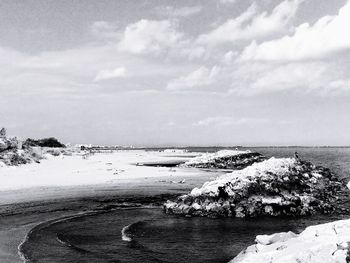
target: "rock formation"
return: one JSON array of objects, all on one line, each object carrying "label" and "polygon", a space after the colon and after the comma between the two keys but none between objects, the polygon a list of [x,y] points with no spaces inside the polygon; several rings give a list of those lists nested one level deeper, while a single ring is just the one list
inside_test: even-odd
[{"label": "rock formation", "polygon": [[333,202],[337,191],[341,190],[342,184],[328,169],[321,167],[317,167],[309,162],[297,160],[293,158],[271,158],[262,162],[256,163],[242,170],[236,170],[231,173],[223,175],[213,181],[207,182],[200,188],[194,188],[191,193],[180,197],[175,202],[169,201],[164,205],[165,213],[185,215],[189,216],[232,217],[283,216],[289,216],[308,215],[316,212],[329,213],[333,211]]},{"label": "rock formation", "polygon": [[297,262],[302,263],[308,263],[331,262],[345,263],[350,262],[350,220],[341,220],[334,222],[307,227],[304,231],[297,235],[291,232],[285,233],[280,233],[269,235],[260,235],[256,237],[256,244],[248,247],[229,263],[263,263],[267,262],[274,263],[293,263]]},{"label": "rock formation", "polygon": [[262,155],[256,152],[233,150],[224,150],[214,153],[207,153],[189,160],[183,166],[190,167],[202,168],[211,169],[242,169],[254,163],[264,161],[266,158]]}]

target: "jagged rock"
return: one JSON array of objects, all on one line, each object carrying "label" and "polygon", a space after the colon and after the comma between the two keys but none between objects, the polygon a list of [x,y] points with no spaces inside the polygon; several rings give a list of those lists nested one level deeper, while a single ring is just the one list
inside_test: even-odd
[{"label": "jagged rock", "polygon": [[[179,197],[175,202],[169,201],[164,205],[165,212],[177,214],[201,216],[246,217],[269,216],[294,216],[309,215],[318,212],[329,213],[334,210],[333,202],[337,191],[341,190],[342,184],[338,178],[327,169],[323,167],[317,167],[310,162],[300,161],[293,158],[272,158],[262,162],[256,163],[242,170],[236,170],[229,174],[223,175],[213,181],[205,183],[202,187],[193,189],[190,194]],[[196,204],[195,214],[191,209],[183,209],[184,204],[190,207]]]},{"label": "jagged rock", "polygon": [[242,169],[254,163],[259,162],[266,160],[264,156],[259,153],[247,151],[229,150],[224,150],[214,153],[207,153],[200,156],[194,158],[186,162],[183,166],[187,167],[191,167],[211,169],[215,168],[216,169]]},{"label": "jagged rock", "polygon": [[263,263],[267,262],[274,263],[293,263],[297,262],[302,263],[336,262],[338,263],[342,262],[344,263],[349,262],[350,249],[350,220],[348,219],[307,227],[301,234],[296,234],[292,232],[282,233],[278,233],[270,235],[258,235],[256,238],[256,244],[250,246],[237,255],[230,263]]}]

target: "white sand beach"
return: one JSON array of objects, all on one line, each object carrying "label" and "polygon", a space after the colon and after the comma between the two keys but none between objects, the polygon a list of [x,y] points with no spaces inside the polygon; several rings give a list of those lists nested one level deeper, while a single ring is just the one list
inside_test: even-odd
[{"label": "white sand beach", "polygon": [[[69,156],[60,155],[56,157],[49,155],[39,163],[34,163],[18,166],[8,166],[2,165],[0,168],[0,193],[1,199],[0,204],[8,203],[26,197],[38,198],[50,195],[54,196],[59,195],[60,191],[71,191],[72,187],[81,191],[89,189],[93,186],[96,188],[112,187],[119,188],[132,188],[137,185],[152,186],[161,188],[168,184],[175,188],[181,185],[185,185],[189,188],[193,185],[197,176],[203,177],[203,172],[199,173],[199,170],[191,168],[176,168],[149,166],[142,165],[148,163],[166,163],[173,162],[177,163],[184,162],[194,156],[194,154],[174,152],[170,152],[134,150],[122,150],[110,152],[98,153],[90,155],[86,155],[79,153]],[[214,176],[213,175],[205,176],[209,178]],[[40,191],[32,190],[34,189],[40,189]]]},{"label": "white sand beach", "polygon": [[130,150],[117,151],[100,153],[89,155],[78,153],[68,156],[61,155],[56,157],[48,155],[39,163],[33,163],[17,166],[0,165],[0,211],[2,215],[0,219],[0,263],[6,263],[21,262],[17,248],[29,230],[41,222],[95,208],[96,204],[105,199],[117,200],[124,198],[142,196],[154,196],[171,193],[176,194],[186,193],[194,187],[214,178],[221,172],[204,172],[194,168],[173,168],[142,165],[149,163],[161,163],[184,162],[194,156],[186,152]]}]

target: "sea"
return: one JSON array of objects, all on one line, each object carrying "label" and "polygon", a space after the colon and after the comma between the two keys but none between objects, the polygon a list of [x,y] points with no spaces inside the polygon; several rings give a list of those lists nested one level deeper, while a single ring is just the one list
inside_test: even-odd
[{"label": "sea", "polygon": [[[299,233],[308,226],[343,219],[350,218],[349,214],[341,209],[332,215],[315,215],[306,217],[290,218],[273,218],[269,217],[249,219],[233,218],[215,218],[185,217],[165,214],[159,205],[146,204],[137,207],[133,205],[98,211],[85,211],[73,216],[58,218],[41,224],[33,228],[19,247],[19,252],[23,260],[27,262],[126,262],[185,262],[228,262],[246,247],[254,243],[255,235],[289,231]],[[259,148],[249,148],[268,157],[292,157],[296,151],[300,158],[329,168],[335,173],[346,183],[350,180],[350,148],[342,147],[337,148],[333,147],[308,148],[300,147],[263,147]],[[349,192],[340,193],[338,202],[340,208],[350,208]],[[209,148],[189,148],[190,151],[212,152],[220,149],[214,147]]]}]

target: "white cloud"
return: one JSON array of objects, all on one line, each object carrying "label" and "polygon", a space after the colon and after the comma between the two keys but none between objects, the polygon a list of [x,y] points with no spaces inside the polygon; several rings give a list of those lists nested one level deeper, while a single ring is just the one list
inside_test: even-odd
[{"label": "white cloud", "polygon": [[171,6],[161,6],[156,8],[156,13],[159,15],[169,17],[186,17],[191,16],[197,14],[202,11],[202,6],[186,6],[178,8]]},{"label": "white cloud", "polygon": [[268,120],[264,118],[251,118],[247,117],[240,118],[236,118],[224,116],[217,116],[213,117],[209,117],[202,120],[196,121],[198,122],[193,123],[193,126],[225,126],[240,125],[259,124],[266,123]]},{"label": "white cloud", "polygon": [[293,89],[300,89],[305,91],[310,89],[319,88],[322,82],[322,75],[326,72],[326,67],[324,64],[316,63],[291,63],[284,65],[279,65],[270,70],[266,71],[260,76],[251,84],[251,88],[253,92],[258,92],[275,91]]},{"label": "white cloud", "polygon": [[220,71],[220,67],[214,66],[210,69],[209,68],[203,66],[185,76],[181,76],[180,78],[172,80],[168,83],[167,88],[169,90],[185,90],[201,86],[207,86],[212,84],[215,82],[218,75]]},{"label": "white cloud", "polygon": [[294,91],[300,93],[306,93],[317,90],[318,92],[326,85],[330,82],[335,73],[334,65],[330,65],[324,62],[310,62],[272,63],[250,62],[248,63],[244,63],[234,64],[234,66],[239,68],[232,72],[231,79],[231,88],[230,93],[242,95],[256,95],[264,93],[268,93],[286,91]]},{"label": "white cloud", "polygon": [[[163,90],[166,85],[167,91],[181,91],[200,92],[223,95],[230,89],[234,96],[247,95],[257,95],[265,92],[276,93],[286,90],[302,92],[313,90],[313,95],[323,92],[338,94],[344,94],[349,92],[346,80],[349,73],[346,62],[348,58],[343,56],[333,60],[321,61],[304,61],[294,62],[236,61],[237,51],[234,46],[230,47],[231,52],[225,47],[218,47],[207,56],[205,45],[197,45],[178,32],[177,24],[172,21],[164,20],[159,21],[147,20],[142,20],[134,24],[127,26],[125,30],[119,30],[121,41],[116,45],[115,41],[95,42],[71,49],[44,52],[36,55],[22,53],[13,49],[0,47],[0,62],[1,92],[13,92],[17,90],[43,93],[55,90],[61,93],[92,94],[98,90],[105,92],[131,92],[138,93]],[[97,31],[114,31],[113,23],[101,21],[94,24]],[[160,54],[165,57],[134,56],[134,52]],[[113,81],[101,81],[116,78],[124,84],[116,88]],[[134,39],[136,46],[125,44]],[[121,49],[122,43],[126,45],[128,51]],[[184,60],[184,56],[193,60]],[[132,77],[125,80],[131,73]],[[247,19],[249,25],[252,19]]]},{"label": "white cloud", "polygon": [[116,24],[105,21],[95,21],[91,26],[91,28],[90,28],[93,35],[98,37],[105,38],[117,38],[119,37],[118,30],[117,32],[118,27]]},{"label": "white cloud", "polygon": [[27,56],[13,49],[5,47],[0,46],[0,67],[3,66],[4,66],[4,70],[8,69],[9,66],[14,65],[14,66],[18,65],[18,63],[23,61],[25,60]]},{"label": "white cloud", "polygon": [[125,77],[126,75],[126,69],[123,67],[119,67],[111,70],[103,70],[99,71],[94,80],[95,81],[105,80],[109,79]]},{"label": "white cloud", "polygon": [[182,37],[183,34],[177,31],[177,26],[172,22],[168,20],[159,20],[161,21],[143,19],[135,23],[128,25],[125,30],[123,34],[122,38],[118,45],[121,51],[125,51],[136,54],[141,54],[150,53],[157,54],[161,53],[167,49],[172,47],[178,43]]},{"label": "white cloud", "polygon": [[180,44],[182,45],[179,45],[177,50],[174,49],[172,50],[176,52],[173,53],[173,56],[181,56],[186,57],[190,60],[203,58],[206,53],[206,49],[204,47],[191,44],[192,43],[188,43],[188,41],[184,41]]},{"label": "white cloud", "polygon": [[324,87],[324,93],[329,94],[340,94],[346,92],[350,92],[350,79],[337,79],[339,80],[334,80]]},{"label": "white cloud", "polygon": [[265,42],[259,45],[255,42],[252,42],[250,46],[246,47],[242,54],[241,59],[246,60],[296,60],[317,58],[321,58],[335,52],[350,48],[350,36],[349,32],[350,18],[350,2],[347,2],[339,11],[338,15],[332,16],[324,16],[312,25],[305,23],[299,26],[295,29],[295,33],[291,36],[286,36],[282,38]]},{"label": "white cloud", "polygon": [[105,21],[95,21],[91,26],[91,31],[94,33],[99,33],[97,32],[108,30],[108,31],[113,30],[116,28],[109,23]]},{"label": "white cloud", "polygon": [[239,16],[233,19],[230,19],[209,33],[199,36],[198,41],[200,43],[205,43],[213,45],[240,40],[250,40],[248,39],[263,37],[274,33],[283,31],[294,16],[302,0],[285,0],[275,7],[269,15],[267,12],[258,13],[257,5],[254,3],[243,13]]},{"label": "white cloud", "polygon": [[228,5],[233,4],[237,2],[237,0],[220,0],[220,3],[226,5]]},{"label": "white cloud", "polygon": [[226,52],[223,57],[222,62],[226,64],[231,64],[229,63],[233,62],[235,56],[236,57],[238,54],[239,53],[235,51],[235,52],[231,50],[231,51]]}]

